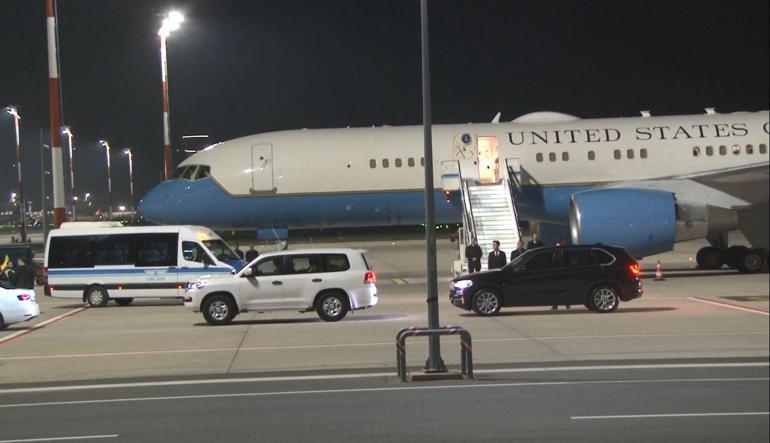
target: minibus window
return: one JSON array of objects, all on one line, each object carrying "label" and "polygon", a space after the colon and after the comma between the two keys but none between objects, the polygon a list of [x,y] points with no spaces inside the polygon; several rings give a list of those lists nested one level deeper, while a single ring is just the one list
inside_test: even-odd
[{"label": "minibus window", "polygon": [[149,266],[176,266],[177,262],[177,242],[178,234],[139,234],[135,236],[136,242],[136,261],[135,265],[138,267]]},{"label": "minibus window", "polygon": [[218,260],[227,262],[228,261],[237,261],[242,260],[235,253],[223,240],[219,239],[212,240],[204,240],[203,243],[215,256]]},{"label": "minibus window", "polygon": [[198,243],[190,241],[183,241],[182,243],[183,255],[185,260],[195,262],[201,263],[205,263],[205,257],[207,253],[204,250]]}]

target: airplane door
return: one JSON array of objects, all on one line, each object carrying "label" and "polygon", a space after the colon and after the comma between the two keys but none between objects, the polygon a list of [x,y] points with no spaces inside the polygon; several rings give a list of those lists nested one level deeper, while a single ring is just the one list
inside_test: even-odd
[{"label": "airplane door", "polygon": [[490,184],[499,182],[499,151],[496,137],[478,137],[478,157],[480,182]]},{"label": "airplane door", "polygon": [[251,157],[251,169],[252,171],[250,193],[270,192],[275,192],[273,173],[273,149],[271,144],[258,144],[252,146]]}]

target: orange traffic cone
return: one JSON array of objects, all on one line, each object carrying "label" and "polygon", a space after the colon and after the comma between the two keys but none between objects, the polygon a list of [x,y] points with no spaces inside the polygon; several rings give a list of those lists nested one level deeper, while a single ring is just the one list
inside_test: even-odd
[{"label": "orange traffic cone", "polygon": [[662,281],[666,279],[663,276],[660,260],[657,261],[655,276],[655,281]]}]

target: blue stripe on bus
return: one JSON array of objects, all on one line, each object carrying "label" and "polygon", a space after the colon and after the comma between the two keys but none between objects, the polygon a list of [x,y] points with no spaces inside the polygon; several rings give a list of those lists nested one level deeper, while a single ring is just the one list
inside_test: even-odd
[{"label": "blue stripe on bus", "polygon": [[185,269],[177,268],[168,268],[162,269],[158,268],[152,269],[145,268],[127,269],[97,269],[93,268],[87,269],[48,269],[48,276],[79,275],[96,275],[119,274],[144,274],[155,271],[171,274],[182,273],[211,273],[230,273],[233,269],[222,267],[210,267],[208,268],[189,268]]}]

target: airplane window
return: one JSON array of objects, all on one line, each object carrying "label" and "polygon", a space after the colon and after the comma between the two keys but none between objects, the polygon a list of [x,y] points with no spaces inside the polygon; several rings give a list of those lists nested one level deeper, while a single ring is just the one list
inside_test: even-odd
[{"label": "airplane window", "polygon": [[646,159],[648,156],[648,152],[646,148],[642,148],[641,150],[640,148],[640,157],[644,159]]},{"label": "airplane window", "polygon": [[556,154],[552,152],[550,153],[549,154],[549,161],[554,162],[556,161]]},{"label": "airplane window", "polygon": [[615,151],[614,149],[614,158],[619,160],[620,158],[621,160],[621,151],[616,149]]},{"label": "airplane window", "polygon": [[720,145],[719,147],[719,151],[720,155],[726,155],[726,146],[724,145]]},{"label": "airplane window", "polygon": [[543,154],[541,153],[537,153],[536,158],[537,162],[543,162]]},{"label": "airplane window", "polygon": [[746,154],[750,155],[753,154],[753,145],[749,144],[747,145],[746,146]]},{"label": "airplane window", "polygon": [[396,159],[395,160],[395,166],[400,168],[401,166],[402,168],[402,159],[398,158]]},{"label": "airplane window", "polygon": [[734,155],[736,155],[740,154],[741,149],[740,145],[736,144],[732,146],[732,151]]},{"label": "airplane window", "polygon": [[181,178],[185,179],[192,180],[196,171],[198,167],[198,166],[191,165],[184,171],[181,177]]},{"label": "airplane window", "polygon": [[383,158],[382,163],[383,168],[388,168],[389,166],[389,161],[388,159],[384,159]]},{"label": "airplane window", "polygon": [[759,147],[759,151],[761,154],[765,154],[768,152],[767,149],[767,145],[765,144],[760,144]]},{"label": "airplane window", "polygon": [[694,148],[693,146],[692,153],[693,157],[698,157],[700,154],[700,147],[696,146]]},{"label": "airplane window", "polygon": [[370,159],[370,163],[369,161],[370,168],[376,168],[376,160],[374,159]]},{"label": "airplane window", "polygon": [[595,152],[593,150],[589,150],[591,151],[588,151],[588,159],[593,161],[594,159],[595,161]]},{"label": "airplane window", "polygon": [[633,149],[628,149],[627,152],[627,158],[629,159],[633,159],[634,157],[634,153]]},{"label": "airplane window", "polygon": [[414,158],[409,157],[407,161],[409,167],[414,167],[415,165],[415,163]]},{"label": "airplane window", "polygon": [[210,166],[200,166],[197,171],[193,179],[197,180],[209,177],[210,170]]},{"label": "airplane window", "polygon": [[186,166],[182,166],[175,169],[172,175],[172,178],[180,178],[183,174],[187,167]]},{"label": "airplane window", "polygon": [[707,146],[706,149],[706,155],[709,156],[713,156],[714,152],[713,146]]},{"label": "airplane window", "polygon": [[565,161],[569,161],[569,153],[567,152],[563,152],[562,155],[562,160]]}]

